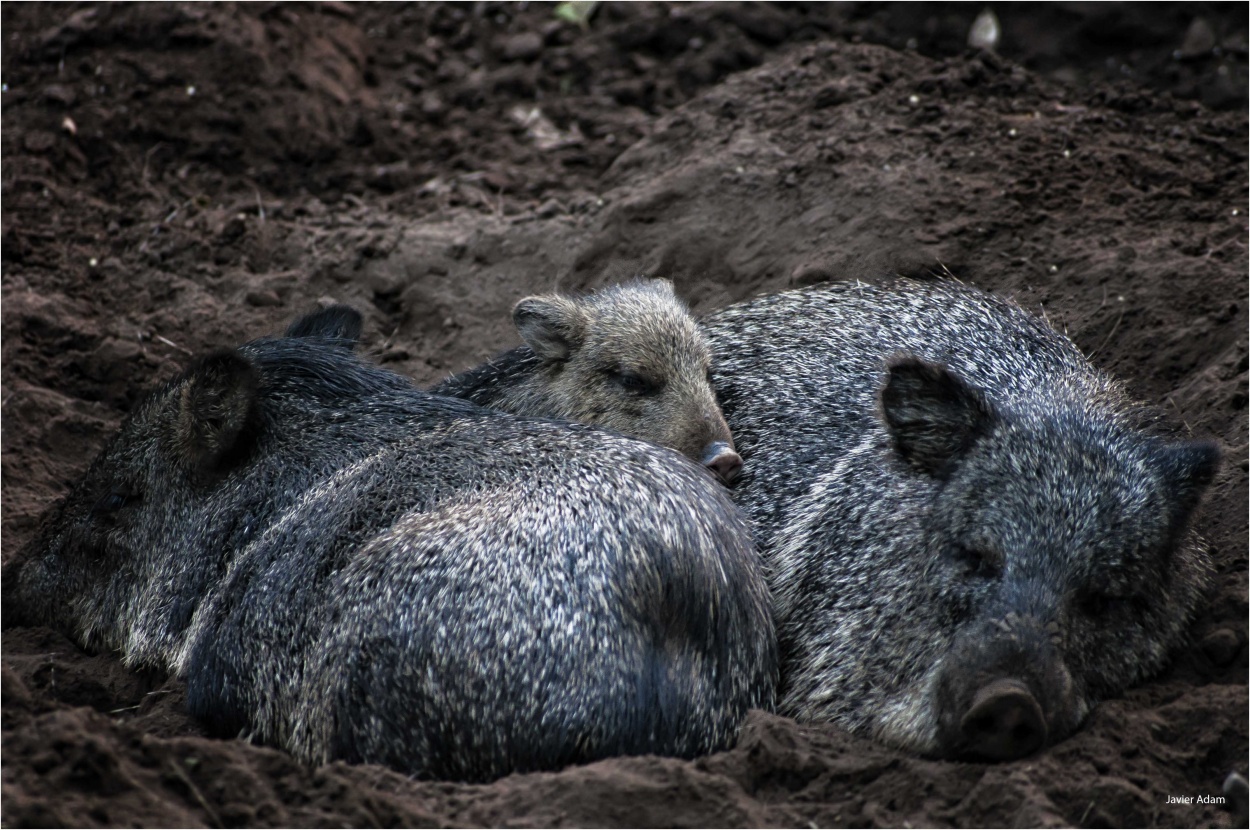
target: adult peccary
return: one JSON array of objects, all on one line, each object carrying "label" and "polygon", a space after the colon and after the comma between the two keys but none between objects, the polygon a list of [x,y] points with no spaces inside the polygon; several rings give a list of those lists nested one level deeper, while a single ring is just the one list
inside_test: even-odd
[{"label": "adult peccary", "polygon": [[734,495],[755,526],[772,594],[782,660],[779,711],[809,721],[830,721],[895,745],[936,756],[1008,759],[1028,754],[1074,731],[1094,704],[1157,671],[1184,631],[1210,567],[1204,546],[1186,527],[1219,462],[1214,445],[1166,441],[1113,381],[1093,368],[1070,341],[1017,307],[955,282],[899,280],[882,285],[842,283],[766,297],[714,313],[704,324],[714,358],[714,384],[748,467]]},{"label": "adult peccary", "polygon": [[480,405],[521,415],[563,419],[607,428],[672,448],[707,467],[726,483],[734,481],[743,465],[709,383],[709,352],[702,333],[668,281],[638,279],[578,298],[555,295],[525,297],[513,308],[513,321],[525,344],[504,353],[482,365],[449,378],[432,389],[434,393],[466,398]]},{"label": "adult peccary", "polygon": [[58,626],[90,649],[120,651],[127,664],[175,671],[186,679],[189,709],[221,734],[248,732],[309,762],[379,762],[420,776],[477,780],[621,754],[654,753],[689,757],[727,746],[748,709],[772,705],[777,658],[766,590],[746,525],[718,483],[676,452],[588,428],[519,418],[429,394],[351,353],[360,318],[339,307],[297,321],[284,338],[263,339],[201,359],[142,403],[3,576],[5,620]]}]

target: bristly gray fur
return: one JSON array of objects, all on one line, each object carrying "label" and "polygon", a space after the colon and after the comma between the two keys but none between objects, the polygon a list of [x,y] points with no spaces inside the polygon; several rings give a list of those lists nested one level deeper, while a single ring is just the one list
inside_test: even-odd
[{"label": "bristly gray fur", "polygon": [[[714,313],[703,322],[713,356],[715,387],[747,468],[734,497],[753,522],[773,597],[782,657],[781,712],[811,721],[829,721],[918,752],[950,756],[969,752],[967,712],[994,677],[1020,683],[1037,699],[1044,723],[1034,724],[1050,742],[1073,730],[1095,703],[1158,670],[1183,633],[1210,570],[1205,548],[1188,527],[1189,517],[1216,468],[1218,452],[1209,444],[1169,443],[1142,430],[1143,413],[1111,379],[1093,368],[1070,341],[1017,307],[960,283],[898,280],[882,285],[839,283],[757,299]],[[1005,756],[1026,747],[994,745]]]}]

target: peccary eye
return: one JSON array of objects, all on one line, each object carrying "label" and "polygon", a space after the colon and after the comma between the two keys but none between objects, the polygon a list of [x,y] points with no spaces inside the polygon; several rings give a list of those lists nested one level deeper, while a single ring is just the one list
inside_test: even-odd
[{"label": "peccary eye", "polygon": [[964,577],[973,578],[993,578],[1000,574],[1002,567],[1001,557],[995,553],[980,548],[957,545],[953,551],[954,559],[965,567]]},{"label": "peccary eye", "polygon": [[1092,590],[1081,594],[1077,600],[1079,610],[1086,616],[1097,618],[1104,617],[1129,607],[1144,606],[1145,602],[1144,598],[1137,596],[1121,596],[1104,591]]},{"label": "peccary eye", "polygon": [[632,394],[643,396],[656,394],[659,390],[659,385],[652,381],[638,374],[625,370],[620,370],[615,374],[614,379],[624,390]]},{"label": "peccary eye", "polygon": [[1080,611],[1087,616],[1097,618],[1106,616],[1121,606],[1124,600],[1100,591],[1089,591],[1081,595],[1078,601]]},{"label": "peccary eye", "polygon": [[121,509],[135,503],[139,498],[134,491],[126,489],[117,489],[109,492],[100,498],[93,507],[91,512],[94,517],[99,518],[110,517]]}]

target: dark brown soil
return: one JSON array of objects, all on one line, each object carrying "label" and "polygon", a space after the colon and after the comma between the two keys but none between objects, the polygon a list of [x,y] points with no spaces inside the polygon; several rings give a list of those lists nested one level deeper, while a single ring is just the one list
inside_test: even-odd
[{"label": "dark brown soil", "polygon": [[939,266],[1043,315],[1183,428],[1221,443],[1227,457],[1199,523],[1218,565],[1209,600],[1165,675],[1097,708],[1082,732],[1033,758],[1002,765],[943,763],[911,758],[835,730],[754,713],[735,750],[691,762],[635,757],[477,786],[412,781],[380,767],[305,768],[275,750],[208,738],[183,712],[179,681],[129,672],[114,655],[90,655],[48,629],[12,628],[3,631],[3,823],[29,825],[938,825],[1228,825],[1220,805],[1168,803],[1168,797],[1218,795],[1226,773],[1247,768],[1247,161],[1246,4],[1011,4],[1000,6],[1002,57],[961,51],[977,6],[954,4],[602,4],[586,29],[555,19],[551,5],[77,5],[6,3],[2,6],[3,557],[11,558],[147,387],[173,374],[193,354],[271,332],[328,297],[363,309],[370,353],[427,383],[514,343],[507,309],[532,290],[586,288],[638,272],[668,276],[699,313],[765,290]]}]

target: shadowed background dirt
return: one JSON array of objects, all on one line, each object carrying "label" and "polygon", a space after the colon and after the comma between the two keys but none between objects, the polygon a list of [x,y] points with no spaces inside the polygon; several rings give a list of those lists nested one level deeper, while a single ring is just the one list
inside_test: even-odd
[{"label": "shadowed background dirt", "polygon": [[426,384],[517,342],[507,316],[513,301],[536,290],[589,288],[639,273],[669,277],[698,313],[760,293],[818,282],[942,268],[1041,314],[1186,432],[1218,441],[1227,455],[1199,523],[1217,563],[1209,600],[1165,675],[1099,707],[1079,734],[1032,758],[998,766],[917,760],[829,728],[753,713],[735,749],[692,762],[634,757],[477,786],[413,781],[376,766],[304,768],[276,750],[208,738],[183,712],[180,682],[128,671],[114,655],[90,655],[46,628],[3,631],[3,822],[7,825],[866,825],[1228,825],[1218,805],[1167,805],[1166,796],[1215,795],[1229,770],[1247,771],[1247,157],[1245,4],[1005,4],[997,55],[963,49],[977,6],[965,4],[601,4],[585,28],[556,18],[549,4],[4,4],[2,14],[2,528],[6,561],[31,536],[40,513],[72,483],[145,389],[175,373],[193,354],[275,331],[319,303],[350,302],[366,314],[365,351]]}]

